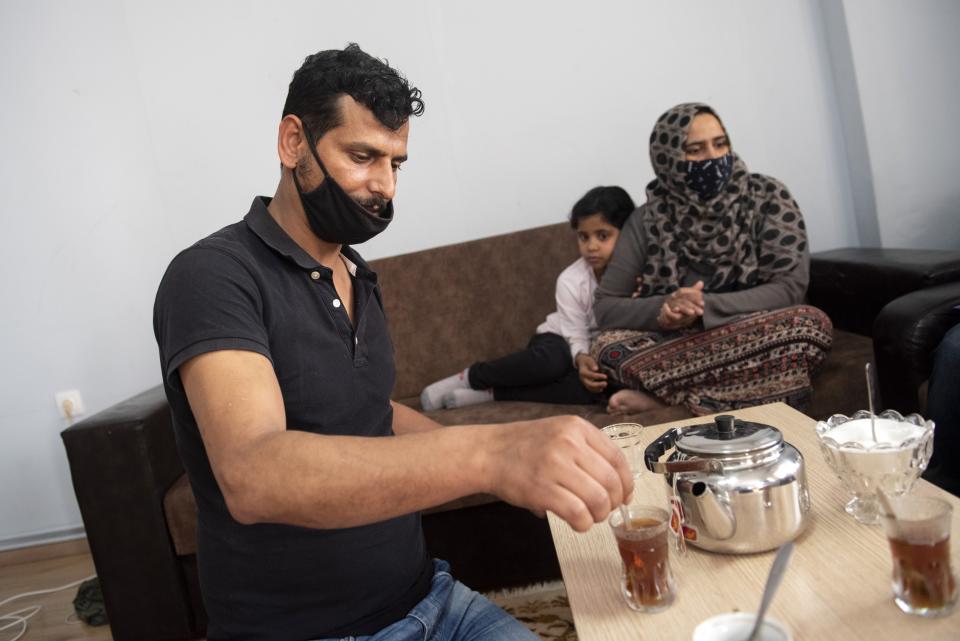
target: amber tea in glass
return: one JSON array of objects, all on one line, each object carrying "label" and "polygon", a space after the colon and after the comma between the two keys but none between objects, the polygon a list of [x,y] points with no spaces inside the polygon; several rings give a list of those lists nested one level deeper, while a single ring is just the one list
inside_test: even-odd
[{"label": "amber tea in glass", "polygon": [[621,592],[628,606],[637,611],[656,612],[666,609],[673,603],[676,593],[675,584],[669,562],[669,512],[658,507],[634,505],[623,510],[629,520],[625,527],[622,511],[614,511],[609,519],[623,564],[621,579]]},{"label": "amber tea in glass", "polygon": [[895,602],[904,612],[924,616],[942,616],[950,613],[957,603],[956,579],[951,567],[950,554],[950,530],[952,506],[945,501],[931,497],[907,496],[889,500],[895,514],[882,516],[891,552],[893,564],[893,575],[892,586]]}]

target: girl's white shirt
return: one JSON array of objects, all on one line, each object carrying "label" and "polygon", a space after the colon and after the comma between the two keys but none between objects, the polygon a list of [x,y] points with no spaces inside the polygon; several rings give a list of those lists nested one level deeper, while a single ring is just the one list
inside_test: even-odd
[{"label": "girl's white shirt", "polygon": [[592,267],[581,257],[562,271],[556,282],[556,300],[557,310],[548,315],[543,323],[535,330],[539,334],[550,332],[563,336],[570,346],[571,356],[574,360],[579,353],[584,352],[589,353],[590,341],[599,333],[593,309],[594,295],[597,285],[597,280]]}]

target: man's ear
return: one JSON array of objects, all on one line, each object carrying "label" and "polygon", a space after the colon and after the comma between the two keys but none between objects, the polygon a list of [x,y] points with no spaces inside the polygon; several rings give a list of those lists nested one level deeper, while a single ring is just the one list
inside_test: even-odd
[{"label": "man's ear", "polygon": [[278,155],[282,165],[291,170],[295,168],[303,152],[303,146],[308,144],[303,124],[298,116],[289,114],[280,121],[278,136]]}]

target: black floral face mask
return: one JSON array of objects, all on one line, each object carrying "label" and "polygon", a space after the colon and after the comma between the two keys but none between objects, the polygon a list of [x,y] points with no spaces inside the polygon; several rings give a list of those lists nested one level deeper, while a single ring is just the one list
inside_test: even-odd
[{"label": "black floral face mask", "polygon": [[702,160],[684,160],[680,165],[680,169],[685,172],[686,185],[692,190],[697,193],[701,200],[706,202],[717,196],[728,182],[732,174],[734,163],[733,155],[728,153],[718,158]]}]

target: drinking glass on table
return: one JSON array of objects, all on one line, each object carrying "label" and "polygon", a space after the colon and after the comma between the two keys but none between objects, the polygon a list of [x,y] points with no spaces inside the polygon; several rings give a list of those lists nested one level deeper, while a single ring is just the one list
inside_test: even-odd
[{"label": "drinking glass on table", "polygon": [[901,497],[888,499],[893,514],[883,514],[882,520],[889,542],[893,563],[892,587],[896,604],[906,613],[931,617],[948,615],[957,603],[956,578],[951,566],[950,555],[950,534],[952,514],[952,504],[938,498],[906,495]]},{"label": "drinking glass on table", "polygon": [[659,507],[643,505],[630,505],[621,510],[612,512],[608,522],[613,532],[622,562],[621,593],[628,606],[634,610],[644,612],[657,612],[667,609],[674,601],[676,594],[675,583],[669,561],[669,549],[668,538],[671,534],[668,511]]},{"label": "drinking glass on table", "polygon": [[640,477],[644,468],[643,449],[638,446],[642,435],[643,426],[637,423],[617,423],[603,427],[601,431],[609,437],[624,453],[633,475],[634,481]]}]

